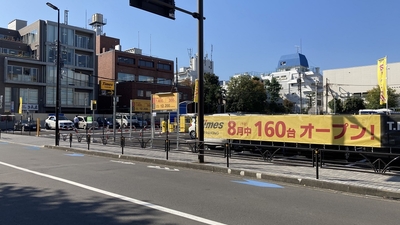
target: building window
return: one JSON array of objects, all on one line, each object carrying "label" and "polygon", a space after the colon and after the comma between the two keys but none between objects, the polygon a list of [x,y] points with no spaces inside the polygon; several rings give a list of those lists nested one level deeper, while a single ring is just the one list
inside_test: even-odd
[{"label": "building window", "polygon": [[89,106],[89,93],[85,92],[75,92],[74,95],[74,105],[78,106],[83,107]]},{"label": "building window", "polygon": [[122,73],[118,73],[117,78],[118,81],[135,81],[135,76],[134,74]]},{"label": "building window", "polygon": [[144,96],[144,91],[142,90],[137,90],[137,96],[142,97]]},{"label": "building window", "polygon": [[135,63],[135,59],[126,57],[119,56],[118,58],[118,62],[128,64],[134,65]]},{"label": "building window", "polygon": [[158,69],[166,70],[171,71],[172,66],[170,64],[158,63],[157,66]]},{"label": "building window", "polygon": [[139,59],[138,65],[140,66],[154,68],[154,62],[145,60]]},{"label": "building window", "polygon": [[170,85],[172,84],[172,80],[171,79],[161,78],[157,78],[157,84],[161,84]]},{"label": "building window", "polygon": [[142,82],[152,83],[154,82],[154,78],[150,76],[141,75],[140,74],[138,78],[139,80],[137,81]]},{"label": "building window", "polygon": [[5,87],[4,104],[4,111],[7,112],[14,112],[14,105],[12,103],[11,88],[9,87]]},{"label": "building window", "polygon": [[37,89],[21,88],[19,90],[19,96],[23,99],[22,102],[22,110],[25,111],[37,111],[38,109],[38,91]]},{"label": "building window", "polygon": [[38,82],[38,69],[36,68],[25,67],[17,66],[13,66],[9,65],[7,68],[7,73],[6,80],[10,81],[25,82]]},{"label": "building window", "polygon": [[151,91],[146,91],[146,97],[151,97]]}]

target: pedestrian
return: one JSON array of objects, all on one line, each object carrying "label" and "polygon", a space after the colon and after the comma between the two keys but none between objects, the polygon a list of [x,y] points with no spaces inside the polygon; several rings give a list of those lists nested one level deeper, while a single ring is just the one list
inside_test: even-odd
[{"label": "pedestrian", "polygon": [[76,129],[80,128],[78,127],[79,125],[79,119],[77,114],[74,119],[74,124]]}]

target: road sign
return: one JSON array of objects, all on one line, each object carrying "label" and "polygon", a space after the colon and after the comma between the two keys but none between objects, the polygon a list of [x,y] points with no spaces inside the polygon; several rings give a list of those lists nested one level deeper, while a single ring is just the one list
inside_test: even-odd
[{"label": "road sign", "polygon": [[116,84],[112,81],[100,80],[100,89],[103,90],[108,90],[113,91],[114,89],[114,85]]},{"label": "road sign", "polygon": [[150,104],[150,100],[140,99],[133,99],[132,105],[134,110],[132,111],[137,112],[150,112],[151,107]]},{"label": "road sign", "polygon": [[112,90],[101,90],[101,95],[104,96],[113,96],[114,95],[114,91]]},{"label": "road sign", "polygon": [[152,107],[153,111],[159,111],[168,112],[177,111],[178,107],[178,105],[179,93],[157,93],[152,95]]}]

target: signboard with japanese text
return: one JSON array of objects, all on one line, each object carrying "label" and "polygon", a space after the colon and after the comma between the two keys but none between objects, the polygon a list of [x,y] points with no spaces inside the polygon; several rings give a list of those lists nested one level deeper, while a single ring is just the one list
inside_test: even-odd
[{"label": "signboard with japanese text", "polygon": [[103,90],[107,90],[114,91],[114,85],[115,85],[114,81],[100,80],[100,89]]},{"label": "signboard with japanese text", "polygon": [[134,112],[149,112],[151,111],[151,107],[150,100],[140,99],[133,99],[132,103],[133,111]]},{"label": "signboard with japanese text", "polygon": [[319,115],[257,115],[235,116],[219,116],[204,116],[204,138],[211,138],[264,141],[302,143],[336,145],[361,146],[370,147],[381,147],[381,117],[378,115],[357,115],[353,116]]},{"label": "signboard with japanese text", "polygon": [[157,93],[152,95],[152,107],[153,111],[172,112],[176,112],[178,109],[178,105],[179,93]]}]

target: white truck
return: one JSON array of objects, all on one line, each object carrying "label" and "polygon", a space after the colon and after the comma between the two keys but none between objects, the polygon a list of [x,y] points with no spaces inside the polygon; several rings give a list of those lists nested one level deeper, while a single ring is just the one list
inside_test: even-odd
[{"label": "white truck", "polygon": [[[137,115],[132,115],[132,118],[130,118],[129,114],[121,113],[117,113],[115,116],[115,120],[120,124],[122,125],[122,127],[127,127],[131,126],[131,124],[136,127],[141,127],[141,123],[140,125]],[[121,120],[122,120],[122,124],[121,124]]]}]

